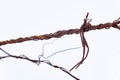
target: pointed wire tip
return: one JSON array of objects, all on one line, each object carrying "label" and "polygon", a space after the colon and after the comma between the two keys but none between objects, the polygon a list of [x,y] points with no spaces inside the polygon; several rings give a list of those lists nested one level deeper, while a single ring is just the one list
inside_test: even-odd
[{"label": "pointed wire tip", "polygon": [[86,19],[88,18],[89,12],[87,12]]}]

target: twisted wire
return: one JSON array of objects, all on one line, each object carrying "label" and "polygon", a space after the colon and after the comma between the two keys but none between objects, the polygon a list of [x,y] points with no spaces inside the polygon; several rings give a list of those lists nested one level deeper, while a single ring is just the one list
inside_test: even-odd
[{"label": "twisted wire", "polygon": [[[19,43],[32,40],[47,40],[53,38],[59,38],[65,35],[78,34],[80,33],[80,29],[78,28],[75,29],[63,30],[56,31],[58,32],[48,34],[38,35],[27,37],[20,37],[16,39],[12,39],[3,41],[0,41],[0,46],[8,44]],[[83,32],[87,32],[91,30],[94,30],[99,29],[99,30],[104,28],[107,29],[111,27],[115,28],[120,29],[120,26],[117,25],[120,23],[120,17],[119,19],[112,22],[113,23],[108,22],[103,24],[93,25],[92,25],[89,23],[87,23],[87,27],[83,29]]]},{"label": "twisted wire", "polygon": [[[89,13],[87,13],[86,18],[85,18],[83,23],[80,28],[65,30],[60,30],[54,33],[39,35],[32,36],[28,37],[21,37],[16,39],[12,39],[3,41],[0,41],[0,46],[8,44],[19,43],[32,40],[47,40],[53,38],[59,38],[65,35],[80,34],[81,42],[82,42],[83,52],[82,60],[81,60],[74,66],[70,69],[70,71],[75,68],[77,69],[78,68],[80,64],[82,64],[85,59],[87,58],[89,51],[89,47],[86,39],[84,35],[84,32],[88,32],[89,31],[99,29],[97,30],[104,29],[109,29],[111,27],[115,28],[119,30],[120,30],[120,24],[119,26],[120,20],[120,18],[117,18],[119,19],[113,21],[113,22],[102,23],[97,25],[93,25],[90,23],[91,19],[89,20],[88,18],[87,20]],[[8,55],[6,56],[0,56],[0,59],[2,59],[6,58],[11,57],[19,59],[24,59],[38,64],[39,66],[40,62],[41,62],[45,63],[55,68],[59,68],[60,69],[71,76],[77,80],[81,80],[80,79],[71,74],[71,73],[64,68],[62,67],[60,67],[56,65],[54,65],[47,60],[48,61],[44,60],[40,60],[41,58],[40,56],[38,60],[31,59],[24,55],[16,56],[17,55],[12,55],[1,48],[0,49],[0,50],[6,54]],[[54,55],[55,54],[59,52],[57,52],[51,55],[50,56]],[[86,53],[86,49],[87,47],[87,51]]]}]

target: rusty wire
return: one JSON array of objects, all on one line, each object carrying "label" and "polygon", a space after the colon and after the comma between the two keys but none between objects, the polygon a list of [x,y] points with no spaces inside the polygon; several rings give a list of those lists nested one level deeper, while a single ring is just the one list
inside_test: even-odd
[{"label": "rusty wire", "polygon": [[[12,39],[3,41],[0,41],[0,46],[8,44],[18,43],[32,40],[47,40],[53,38],[59,38],[65,35],[78,34],[80,34],[81,42],[82,42],[83,54],[82,59],[74,66],[70,69],[70,71],[74,69],[74,68],[77,69],[80,65],[81,64],[82,64],[87,57],[89,52],[89,46],[85,37],[84,32],[88,32],[89,31],[99,29],[97,30],[104,29],[109,29],[111,27],[115,28],[119,30],[120,30],[120,24],[119,26],[120,20],[120,19],[119,17],[116,21],[115,19],[113,22],[102,23],[104,24],[93,25],[89,22],[91,22],[91,18],[89,21],[88,17],[89,13],[87,13],[87,14],[82,25],[81,24],[80,28],[76,29],[62,30],[56,31],[58,32],[48,34],[38,35],[27,37],[21,37],[16,39]],[[6,56],[0,56],[0,59],[5,59],[3,58],[11,57],[19,59],[23,59],[36,63],[40,64],[39,63],[41,62],[46,63],[51,66],[55,68],[59,68],[60,69],[71,76],[77,80],[81,80],[80,79],[71,74],[71,73],[64,68],[62,67],[60,67],[56,65],[51,64],[50,61],[42,60],[40,60],[40,58],[37,60],[31,59],[25,56],[26,55],[15,56],[17,55],[12,55],[7,52],[1,48],[0,49],[2,51],[6,54],[8,55]]]},{"label": "rusty wire", "polygon": [[[21,37],[16,39],[12,39],[3,41],[0,41],[0,46],[8,44],[18,43],[32,40],[47,40],[53,38],[59,38],[65,35],[78,34],[81,32],[79,28],[75,28],[77,29],[62,30],[56,31],[58,32],[48,34],[38,35],[27,37]],[[84,21],[84,26],[87,26],[85,27],[84,28],[82,27],[83,25],[80,27],[84,29],[83,30],[83,32],[87,32],[91,30],[102,29],[104,28],[107,29],[111,27],[113,27],[119,29],[120,29],[120,26],[117,25],[120,23],[120,18],[116,20],[111,23],[112,22],[108,22],[103,24],[93,25],[91,25],[90,22],[86,22],[86,25],[85,22],[86,21],[88,20],[86,18]],[[87,18],[87,16],[85,17]]]},{"label": "rusty wire", "polygon": [[[120,30],[120,26],[118,24],[120,23],[120,19],[119,17],[116,21],[115,19],[111,24],[110,22],[102,24],[96,25],[91,25],[90,22],[92,19],[89,20],[88,17],[89,13],[87,13],[86,18],[85,16],[84,22],[80,28],[79,31],[80,29],[80,36],[82,44],[83,50],[83,55],[81,60],[74,66],[70,69],[70,71],[74,69],[75,67],[77,69],[80,65],[81,63],[82,65],[83,61],[87,58],[89,51],[89,46],[84,35],[84,32],[87,32],[91,30],[101,29],[106,28],[104,29],[109,29],[111,27],[116,28]],[[87,48],[87,52],[86,50]]]}]

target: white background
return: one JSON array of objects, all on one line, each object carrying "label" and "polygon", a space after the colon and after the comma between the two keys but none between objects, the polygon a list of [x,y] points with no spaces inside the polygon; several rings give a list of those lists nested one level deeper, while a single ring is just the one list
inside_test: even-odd
[{"label": "white background", "polygon": [[[107,22],[111,22],[119,17],[120,17],[120,9],[119,5],[120,1],[118,0],[83,0],[0,0],[0,41],[12,39],[20,37],[24,37],[28,36],[37,35],[54,32],[60,30],[76,28],[79,28],[83,22],[83,20],[87,12],[89,12],[90,13],[89,18],[92,19],[91,25],[92,24],[97,24]],[[83,65],[82,65],[77,69],[70,72],[82,80],[120,80],[120,61],[120,48],[119,50],[120,45],[119,40],[120,42],[119,34],[120,36],[120,31],[116,29],[111,28],[107,30],[105,29],[100,30],[92,31],[85,33],[86,38],[88,42],[90,49],[89,55],[87,59],[85,61]],[[48,65],[41,63],[38,67],[36,64],[23,60],[9,58],[7,59],[0,60],[0,79],[3,80],[75,80],[67,74],[58,69],[53,68]],[[9,52],[9,53],[18,55],[23,54],[29,57],[34,59],[38,59],[38,54],[39,56],[42,52],[42,44],[50,42],[56,39],[49,39],[51,40],[35,41],[31,41],[15,44],[10,44],[2,46],[0,47],[2,48]],[[48,59],[52,62],[52,63],[61,66],[65,67],[68,71],[71,68],[81,59],[82,55],[82,48],[71,50],[60,53],[59,53]],[[70,36],[65,36],[56,40],[54,43],[45,46],[45,56],[47,56],[57,51],[59,51],[65,49],[76,47],[82,47],[79,35],[72,35]],[[5,54],[1,51],[0,50],[0,55],[4,55]]]}]

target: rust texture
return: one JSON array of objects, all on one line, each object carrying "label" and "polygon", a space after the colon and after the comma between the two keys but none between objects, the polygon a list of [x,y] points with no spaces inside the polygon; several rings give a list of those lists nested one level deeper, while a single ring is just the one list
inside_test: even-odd
[{"label": "rust texture", "polygon": [[[32,40],[47,40],[53,38],[59,38],[65,35],[78,34],[80,34],[80,29],[78,28],[79,29],[74,29],[64,30],[60,30],[54,33],[39,35],[38,35],[27,37],[21,37],[16,39],[12,39],[3,41],[0,41],[0,46],[8,44],[18,43]],[[108,28],[113,27],[119,29],[120,29],[120,26],[117,25],[120,23],[120,17],[119,19],[112,22],[113,23],[108,22],[103,24],[93,25],[90,24],[90,22],[88,22],[84,25],[87,26],[83,28],[83,32],[87,32],[91,30],[101,29],[105,28],[106,29],[110,29]],[[81,28],[83,26],[82,24]]]},{"label": "rust texture", "polygon": [[54,33],[47,34],[39,35],[32,36],[28,37],[21,37],[16,39],[12,39],[3,41],[0,41],[0,46],[8,44],[19,43],[32,40],[47,40],[53,38],[59,38],[65,35],[78,34],[79,34],[80,30],[79,32],[79,29],[70,29],[68,30],[60,30]]},{"label": "rust texture", "polygon": [[[119,26],[120,21],[120,18],[117,18],[119,19],[113,21],[113,22],[102,23],[97,25],[93,25],[90,23],[92,19],[88,19],[88,17],[89,13],[88,12],[84,20],[82,26],[81,24],[80,28],[74,29],[64,30],[60,30],[54,33],[39,35],[32,36],[28,37],[21,37],[16,39],[12,39],[3,41],[0,41],[0,46],[4,45],[9,44],[19,43],[32,40],[47,40],[53,38],[59,38],[65,35],[78,34],[80,35],[82,45],[83,51],[82,59],[75,65],[70,69],[70,71],[74,69],[74,68],[77,69],[84,61],[87,57],[89,52],[89,46],[85,37],[84,33],[92,30],[109,29],[111,27],[115,28],[119,30],[120,30],[120,24]],[[0,56],[0,59],[2,59],[10,57],[18,59],[22,59],[27,60],[31,62],[35,63],[39,65],[41,62],[44,63],[45,63],[55,68],[57,68],[61,70],[66,73],[72,77],[76,80],[81,80],[73,75],[63,67],[57,66],[58,65],[54,65],[48,60],[41,60],[41,58],[40,56],[38,60],[36,59],[31,59],[24,55],[20,55],[20,56],[13,55],[9,53],[5,50],[1,48],[0,49],[0,50],[6,54],[8,55],[6,56]]]},{"label": "rust texture", "polygon": [[115,28],[120,30],[120,26],[118,25],[120,22],[120,18],[118,18],[118,19],[113,21],[112,23],[108,22],[103,24],[93,25],[90,24],[90,23],[92,19],[89,20],[88,17],[89,13],[87,13],[87,14],[82,25],[79,30],[80,32],[80,36],[82,44],[83,50],[83,55],[81,60],[74,66],[70,69],[70,71],[74,69],[74,68],[77,69],[80,65],[80,63],[81,65],[86,58],[87,58],[89,51],[89,46],[86,39],[84,35],[84,32],[87,32],[91,30],[101,29],[105,29],[103,28],[108,29],[111,27]]},{"label": "rust texture", "polygon": [[[89,13],[87,13],[87,14],[82,25],[81,24],[80,28],[76,29],[62,30],[60,30],[54,33],[39,35],[27,37],[21,37],[16,39],[12,39],[3,41],[0,41],[0,46],[8,44],[18,43],[32,40],[47,40],[53,38],[59,38],[65,35],[78,34],[80,34],[81,42],[82,42],[83,52],[82,60],[79,61],[81,62],[79,62],[74,66],[70,69],[70,71],[74,69],[75,68],[77,69],[78,68],[80,64],[82,64],[85,59],[87,58],[89,52],[89,48],[86,38],[85,40],[84,32],[88,32],[89,31],[99,29],[97,30],[104,29],[109,29],[111,27],[115,28],[119,30],[120,30],[120,25],[119,27],[120,19],[119,17],[118,19],[113,21],[114,22],[109,22],[96,25],[93,25],[89,22],[91,22],[91,18],[89,21],[88,17]],[[87,52],[86,50],[87,48]]]}]

